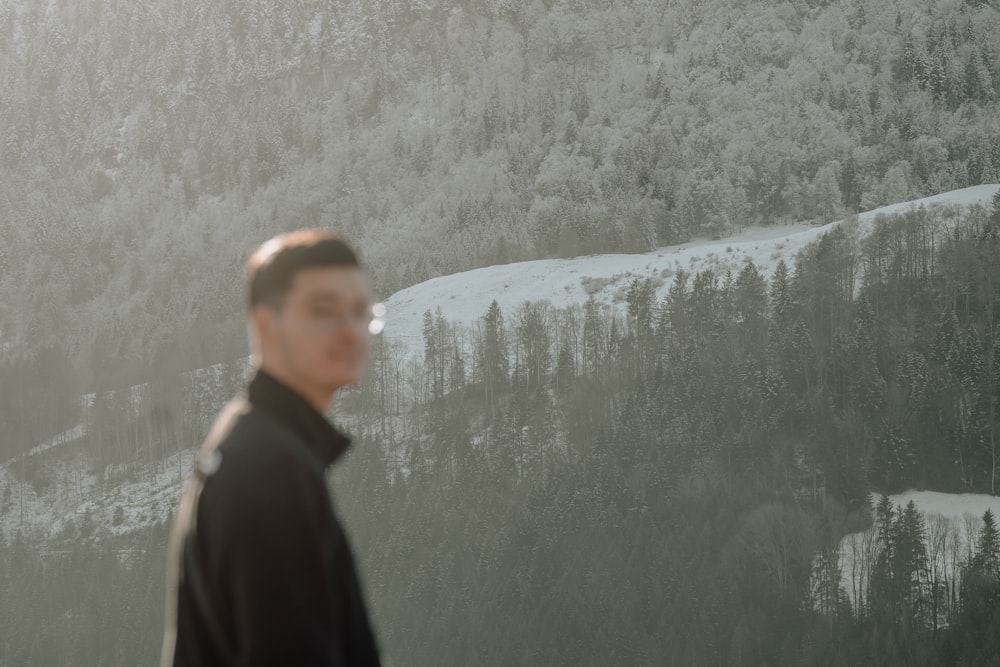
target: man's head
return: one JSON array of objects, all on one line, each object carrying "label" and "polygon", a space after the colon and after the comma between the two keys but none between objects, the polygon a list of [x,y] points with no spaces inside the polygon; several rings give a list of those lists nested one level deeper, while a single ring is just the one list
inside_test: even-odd
[{"label": "man's head", "polygon": [[250,335],[256,363],[263,369],[303,395],[323,412],[336,389],[359,381],[366,364],[370,347],[368,324],[371,320],[372,304],[366,277],[354,252],[334,233],[318,230],[302,230],[277,236],[263,244],[252,254],[247,264],[247,281]]}]

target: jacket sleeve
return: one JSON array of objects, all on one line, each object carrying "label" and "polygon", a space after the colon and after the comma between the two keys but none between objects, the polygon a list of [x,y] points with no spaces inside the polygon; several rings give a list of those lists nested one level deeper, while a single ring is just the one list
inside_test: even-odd
[{"label": "jacket sleeve", "polygon": [[343,666],[343,606],[344,592],[336,571],[344,557],[346,544],[333,519],[329,498],[322,479],[299,466],[279,462],[262,474],[253,476],[251,481],[244,480],[229,494],[218,547],[221,551],[218,572],[224,597],[228,599],[232,615],[237,664],[243,667],[291,665]]}]

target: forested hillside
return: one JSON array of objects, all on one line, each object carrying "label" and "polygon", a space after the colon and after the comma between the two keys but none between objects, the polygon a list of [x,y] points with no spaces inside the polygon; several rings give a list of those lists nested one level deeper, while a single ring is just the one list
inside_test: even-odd
[{"label": "forested hillside", "polygon": [[[873,539],[846,564],[840,538],[872,524],[869,495],[913,487],[995,494],[998,478],[1000,352],[993,307],[1000,298],[1000,199],[988,209],[920,209],[876,220],[874,233],[862,239],[842,224],[766,278],[751,261],[738,273],[675,273],[667,297],[656,300],[650,279],[632,281],[624,315],[593,300],[567,309],[529,302],[507,313],[494,304],[483,313],[468,350],[456,343],[467,333],[427,310],[423,362],[400,367],[380,338],[366,382],[338,398],[338,413],[358,439],[332,481],[337,505],[356,543],[383,648],[396,664],[884,665],[985,665],[1000,659],[993,631],[1000,609],[1000,538],[992,513],[970,525],[970,544],[955,543],[949,525],[927,524],[914,507],[877,502]],[[0,641],[14,664],[153,664],[158,642],[166,533],[163,523],[117,538],[101,522],[107,508],[85,507],[55,535],[18,534],[0,543],[4,605],[0,606]],[[2,509],[14,513],[25,484],[59,493],[45,475],[76,454],[106,488],[151,475],[162,447],[194,445],[204,417],[229,397],[231,377],[162,377],[190,397],[168,433],[109,393],[75,450],[14,468]]]},{"label": "forested hillside", "polygon": [[2,338],[9,353],[22,356],[58,344],[87,387],[143,377],[159,361],[198,367],[242,350],[239,272],[248,249],[273,232],[309,224],[338,228],[364,248],[381,296],[434,275],[510,260],[607,251],[631,251],[751,224],[807,219],[832,220],[844,212],[1000,179],[1000,14],[987,3],[831,2],[740,3],[711,1],[581,3],[512,1],[204,2],[165,0],[152,6],[96,0],[6,1],[0,7],[0,199]]},{"label": "forested hillside", "polygon": [[[95,503],[163,475],[199,442],[212,415],[241,383],[246,351],[240,273],[249,249],[276,232],[308,225],[337,228],[361,247],[380,298],[431,277],[496,263],[607,252],[635,252],[757,225],[830,221],[884,204],[1000,179],[1000,11],[989,2],[586,2],[400,0],[121,3],[116,0],[0,0],[0,465],[0,512],[14,529],[0,534],[0,664],[155,665],[162,625],[166,527],[155,515],[142,530],[117,535],[118,509]],[[843,224],[769,276],[750,262],[737,272],[673,272],[665,299],[644,279],[628,286],[623,314],[592,301],[561,309],[539,302],[485,310],[473,331],[451,324],[427,304],[422,361],[407,364],[380,338],[367,381],[338,398],[337,417],[358,437],[332,481],[336,503],[354,539],[381,643],[396,665],[938,665],[1000,664],[995,632],[1000,596],[1000,538],[992,514],[976,522],[975,542],[946,575],[930,567],[931,532],[912,508],[879,504],[863,600],[842,590],[838,545],[844,535],[870,527],[869,494],[916,488],[997,494],[1000,481],[1000,348],[995,309],[1000,293],[1000,200],[965,211],[921,209],[879,221],[868,238]],[[81,510],[48,535],[30,531],[24,498],[75,493]],[[73,433],[72,445],[23,454],[60,433]]]}]

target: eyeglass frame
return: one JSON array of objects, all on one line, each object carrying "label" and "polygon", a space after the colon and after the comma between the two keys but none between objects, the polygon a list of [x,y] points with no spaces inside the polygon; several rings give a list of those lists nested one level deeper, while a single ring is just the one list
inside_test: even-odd
[{"label": "eyeglass frame", "polygon": [[[365,332],[373,336],[381,334],[384,329],[385,323],[386,307],[383,302],[376,302],[368,306],[364,317],[348,311],[340,311],[320,316],[309,314],[301,317],[310,331],[317,333],[334,333],[342,331],[349,327],[360,329],[363,323]],[[273,304],[277,310],[283,310],[289,303],[285,302],[281,304]]]}]

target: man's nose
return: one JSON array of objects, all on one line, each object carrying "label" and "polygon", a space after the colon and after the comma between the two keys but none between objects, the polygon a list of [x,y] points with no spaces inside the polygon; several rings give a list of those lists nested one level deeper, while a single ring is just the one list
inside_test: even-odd
[{"label": "man's nose", "polygon": [[360,325],[354,322],[350,322],[339,328],[338,337],[342,342],[355,344],[361,341],[365,334],[361,329]]}]

